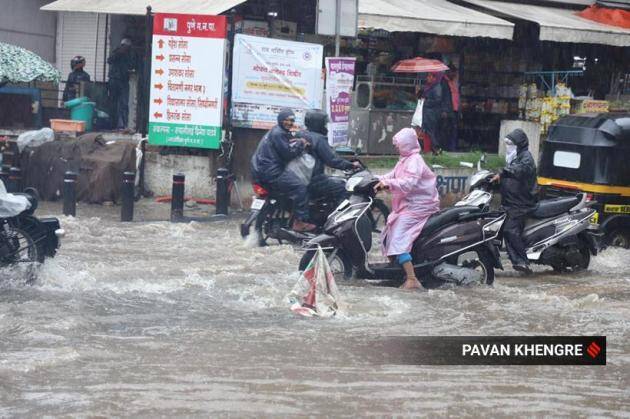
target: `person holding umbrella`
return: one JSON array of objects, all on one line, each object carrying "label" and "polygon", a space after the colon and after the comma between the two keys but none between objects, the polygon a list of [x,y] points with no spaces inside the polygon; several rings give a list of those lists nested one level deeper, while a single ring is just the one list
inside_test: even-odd
[{"label": "person holding umbrella", "polygon": [[424,141],[423,150],[426,152],[430,150],[435,154],[441,153],[441,149],[445,144],[445,125],[448,121],[448,116],[453,110],[452,100],[448,84],[444,76],[444,72],[449,70],[448,66],[438,60],[418,57],[400,61],[393,66],[392,71],[402,73],[427,73],[424,85],[416,91],[418,100],[422,100],[422,122],[420,127],[412,125],[418,135]]}]

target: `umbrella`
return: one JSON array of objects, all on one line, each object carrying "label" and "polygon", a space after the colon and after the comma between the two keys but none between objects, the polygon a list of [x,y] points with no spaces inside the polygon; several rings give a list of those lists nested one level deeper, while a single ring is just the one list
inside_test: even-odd
[{"label": "umbrella", "polygon": [[440,61],[433,59],[429,59],[421,57],[417,57],[409,59],[403,60],[396,63],[392,68],[392,72],[405,73],[423,73],[440,72],[448,70],[450,68]]},{"label": "umbrella", "polygon": [[58,70],[52,65],[36,54],[20,47],[0,42],[0,83],[5,82],[17,83],[21,82],[42,81],[46,81],[59,82],[61,76]]}]

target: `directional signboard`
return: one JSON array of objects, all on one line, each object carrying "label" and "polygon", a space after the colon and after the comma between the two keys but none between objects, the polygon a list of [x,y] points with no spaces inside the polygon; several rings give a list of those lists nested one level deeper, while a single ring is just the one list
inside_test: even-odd
[{"label": "directional signboard", "polygon": [[222,129],[224,74],[226,39],[226,18],[222,16],[171,14],[156,14],[154,19],[150,109],[149,124],[149,143],[159,145],[218,149],[220,144]]}]

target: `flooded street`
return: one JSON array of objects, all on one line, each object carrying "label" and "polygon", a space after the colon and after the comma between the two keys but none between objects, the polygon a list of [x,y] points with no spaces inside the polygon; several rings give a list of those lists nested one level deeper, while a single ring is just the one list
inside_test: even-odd
[{"label": "flooded street", "polygon": [[[539,268],[533,277],[523,278],[510,271],[497,271],[496,286],[412,292],[369,285],[360,281],[338,282],[344,305],[340,315],[328,320],[300,319],[290,312],[285,297],[298,279],[297,266],[300,254],[288,245],[254,249],[245,244],[238,233],[238,220],[218,223],[119,222],[118,207],[78,207],[78,218],[60,218],[67,233],[57,258],[47,261],[34,284],[27,284],[17,271],[0,271],[0,417],[55,416],[188,416],[349,415],[558,416],[630,417],[630,250],[610,249],[593,259],[589,272],[571,276],[555,275],[550,269]],[[495,367],[367,365],[346,346],[347,339],[371,339],[383,336],[420,336],[424,335],[607,335],[607,366],[531,366]],[[148,219],[168,218],[167,204],[157,212],[140,207],[137,217]],[[43,204],[38,215],[60,214],[59,204]]]}]

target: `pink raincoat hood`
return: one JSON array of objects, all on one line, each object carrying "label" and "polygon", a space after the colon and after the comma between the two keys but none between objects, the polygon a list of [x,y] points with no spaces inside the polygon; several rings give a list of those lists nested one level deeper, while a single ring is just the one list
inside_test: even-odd
[{"label": "pink raincoat hood", "polygon": [[397,133],[393,138],[393,142],[398,148],[399,152],[402,157],[407,157],[411,155],[416,154],[420,152],[420,147],[416,133],[414,129],[410,128],[404,128]]}]

